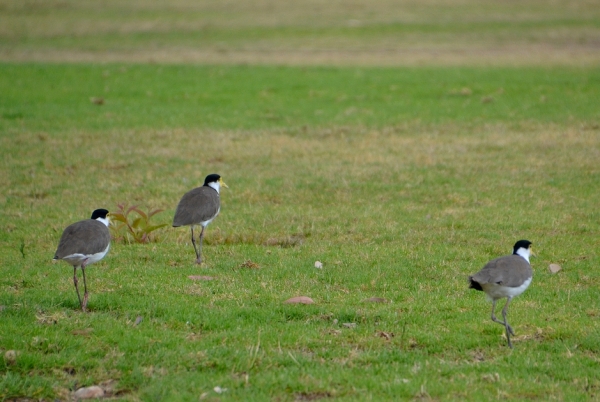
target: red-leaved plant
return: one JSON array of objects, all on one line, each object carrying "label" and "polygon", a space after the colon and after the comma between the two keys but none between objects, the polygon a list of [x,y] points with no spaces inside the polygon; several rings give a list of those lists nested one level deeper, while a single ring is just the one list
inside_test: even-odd
[{"label": "red-leaved plant", "polygon": [[120,241],[124,243],[147,243],[158,240],[153,232],[159,229],[168,225],[162,224],[152,225],[150,221],[153,216],[163,211],[162,209],[149,210],[147,213],[142,210],[136,205],[128,207],[126,203],[118,203],[116,211],[110,213],[110,217],[113,222],[111,225],[114,241]]}]

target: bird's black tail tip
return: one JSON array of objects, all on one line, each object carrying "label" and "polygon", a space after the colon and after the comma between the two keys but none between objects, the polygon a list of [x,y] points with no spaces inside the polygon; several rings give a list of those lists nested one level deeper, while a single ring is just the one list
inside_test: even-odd
[{"label": "bird's black tail tip", "polygon": [[473,277],[469,277],[469,288],[471,288],[479,291],[483,291],[483,290],[480,283],[474,280]]}]

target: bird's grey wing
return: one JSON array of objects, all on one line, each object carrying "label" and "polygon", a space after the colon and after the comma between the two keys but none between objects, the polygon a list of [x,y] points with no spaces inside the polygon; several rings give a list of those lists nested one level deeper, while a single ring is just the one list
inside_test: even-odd
[{"label": "bird's grey wing", "polygon": [[89,255],[98,253],[104,251],[110,242],[110,233],[107,227],[102,223],[95,220],[90,219],[78,222],[69,226],[64,230],[54,257],[60,259],[73,254],[80,254]]},{"label": "bird's grey wing", "polygon": [[[498,263],[498,267],[510,269],[510,275],[504,275],[502,278],[502,285],[510,287],[520,287],[525,281],[533,276],[533,271],[530,264],[523,258],[517,255],[511,255],[507,258],[499,262]],[[507,272],[503,268],[502,271]]]},{"label": "bird's grey wing", "polygon": [[[176,210],[173,221],[173,227],[182,226],[199,223],[213,218],[219,209],[220,203],[220,199],[215,190],[207,186],[203,186],[194,189],[184,194],[179,203]],[[213,197],[216,193],[217,197]]]},{"label": "bird's grey wing", "polygon": [[532,270],[530,264],[523,258],[517,255],[507,255],[509,256],[500,257],[487,263],[477,274],[473,275],[472,279],[481,284],[492,283],[510,287],[519,287],[524,281],[532,276]]}]

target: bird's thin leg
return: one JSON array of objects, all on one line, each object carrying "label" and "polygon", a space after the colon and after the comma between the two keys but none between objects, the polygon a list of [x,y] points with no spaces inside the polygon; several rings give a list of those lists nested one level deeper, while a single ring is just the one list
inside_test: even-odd
[{"label": "bird's thin leg", "polygon": [[83,276],[84,286],[84,295],[82,307],[82,309],[85,313],[86,309],[88,300],[88,294],[86,281],[85,272],[85,262],[84,262],[81,267]]},{"label": "bird's thin leg", "polygon": [[497,300],[493,300],[492,309],[491,320],[497,323],[498,323],[503,326],[506,327],[505,321],[502,321],[496,318],[495,313],[496,304]]},{"label": "bird's thin leg", "polygon": [[510,339],[510,334],[514,335],[514,332],[512,328],[508,323],[506,319],[507,309],[509,303],[511,299],[512,298],[507,298],[507,302],[504,307],[502,311],[502,316],[503,314],[504,321],[499,320],[495,315],[495,309],[497,300],[493,300],[492,309],[491,319],[495,322],[505,327],[506,332],[509,346],[512,348],[512,345]]},{"label": "bird's thin leg", "polygon": [[508,297],[505,305],[502,311],[503,318],[504,318],[506,333],[507,338],[509,347],[512,348],[512,344],[510,338],[510,334],[514,335],[514,332],[512,328],[508,323],[507,318],[507,312],[508,306],[511,300],[511,297]]},{"label": "bird's thin leg", "polygon": [[194,232],[193,230],[194,226],[192,224],[191,227],[191,240],[194,247],[197,259],[197,262],[200,258],[200,255],[197,248],[194,236]]},{"label": "bird's thin leg", "polygon": [[197,264],[201,264],[202,262],[202,246],[203,238],[205,227],[201,225],[202,229],[199,238],[199,251],[197,251],[197,258],[196,262]]},{"label": "bird's thin leg", "polygon": [[74,265],[74,274],[73,278],[74,286],[75,286],[78,297],[80,303],[80,307],[84,308],[83,307],[83,305],[82,301],[78,288],[78,281],[76,271],[77,273],[77,267],[78,266]]},{"label": "bird's thin leg", "polygon": [[492,321],[493,321],[502,325],[505,326],[505,323],[502,321],[498,320],[496,316],[495,315],[495,310],[497,301],[495,298],[492,302],[492,308],[491,317]]},{"label": "bird's thin leg", "polygon": [[507,310],[509,302],[513,299],[508,297],[507,302],[502,311],[503,317],[505,321],[506,325],[507,328],[511,335],[515,335],[515,334],[512,328],[509,324],[506,317],[507,315]]}]

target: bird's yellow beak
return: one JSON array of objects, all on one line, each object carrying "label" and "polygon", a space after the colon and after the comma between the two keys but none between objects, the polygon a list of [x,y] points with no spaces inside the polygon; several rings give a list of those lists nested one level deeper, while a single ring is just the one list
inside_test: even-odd
[{"label": "bird's yellow beak", "polygon": [[220,178],[219,181],[220,185],[226,188],[229,188],[228,185],[224,182],[222,178]]}]

